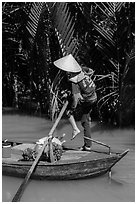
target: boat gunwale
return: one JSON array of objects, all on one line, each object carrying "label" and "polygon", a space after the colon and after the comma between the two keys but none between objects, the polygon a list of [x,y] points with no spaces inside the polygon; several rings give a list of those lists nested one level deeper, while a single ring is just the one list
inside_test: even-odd
[{"label": "boat gunwale", "polygon": [[[80,164],[88,162],[96,162],[96,161],[100,162],[101,160],[104,161],[102,160],[112,159],[116,160],[120,158],[121,156],[121,154],[116,154],[112,155],[107,155],[107,158],[106,156],[102,158],[98,158],[92,159],[94,158],[89,159],[91,158],[86,159],[86,156],[83,156],[82,158],[70,160],[60,160],[56,162],[52,163],[44,161],[40,161],[37,166],[41,167],[41,166],[45,167],[52,166],[58,166],[76,164]],[[9,161],[5,162],[7,161],[2,161],[2,165],[6,164],[5,165],[13,166],[17,165],[15,166],[30,166],[32,165],[34,161],[13,161],[11,160],[8,162]]]},{"label": "boat gunwale", "polygon": [[[82,151],[78,149],[68,149],[64,151],[70,154],[71,154],[75,153],[76,155],[77,156],[82,153],[85,154],[78,158],[72,159],[74,158],[68,159],[65,160],[65,159],[57,161],[52,163],[44,161],[39,161],[39,164],[38,162],[37,166],[42,167],[54,166],[71,165],[75,165],[84,163],[89,162],[99,162],[105,160],[111,159],[114,160],[118,160],[118,161],[123,157],[123,153],[124,155],[127,153],[124,153],[130,151],[128,150],[120,152],[114,152],[114,151],[109,154],[108,152],[99,152],[94,150],[94,149],[89,152],[87,151]],[[14,158],[12,161],[12,157],[10,158],[2,158],[2,165],[6,166],[14,166],[16,165],[17,167],[22,166],[30,166],[32,165],[34,161],[21,161],[21,158],[15,161]],[[90,159],[90,155],[94,153],[96,155],[100,155],[104,154],[104,157],[99,158],[98,156],[95,156],[95,158],[91,157]],[[17,155],[18,157],[22,155],[20,155],[14,152],[10,154],[13,155]],[[22,142],[21,144],[26,144]]]}]

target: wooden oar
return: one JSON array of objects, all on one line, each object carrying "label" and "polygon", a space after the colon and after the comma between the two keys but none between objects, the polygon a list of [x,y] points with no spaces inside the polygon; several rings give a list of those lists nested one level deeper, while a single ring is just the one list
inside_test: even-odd
[{"label": "wooden oar", "polygon": [[109,148],[109,155],[111,152],[110,151],[111,147],[108,145],[99,141],[95,140],[91,138],[89,138],[85,136],[84,137],[84,138],[98,144],[106,147]]},{"label": "wooden oar", "polygon": [[22,196],[25,189],[27,185],[28,181],[34,170],[45,148],[48,143],[48,139],[52,137],[52,135],[55,130],[55,129],[57,126],[64,112],[65,111],[68,104],[68,101],[66,101],[57,119],[52,127],[52,128],[49,133],[49,137],[47,137],[47,141],[46,139],[36,158],[28,172],[24,180],[17,191],[13,199],[12,198],[12,202],[16,202],[20,201],[21,197]]}]

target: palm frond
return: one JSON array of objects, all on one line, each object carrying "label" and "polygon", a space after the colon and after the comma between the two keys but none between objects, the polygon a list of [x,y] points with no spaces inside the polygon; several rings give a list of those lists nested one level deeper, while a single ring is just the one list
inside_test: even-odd
[{"label": "palm frond", "polygon": [[96,5],[102,12],[106,17],[113,16],[114,16],[114,12],[113,8],[112,3],[108,6],[110,7],[105,6],[107,5],[103,3],[103,2],[101,3],[95,3]]},{"label": "palm frond", "polygon": [[56,4],[50,3],[48,3],[48,4],[51,14],[53,20],[53,24],[55,29],[56,34],[58,38],[59,43],[61,48],[62,54],[63,56],[67,55],[71,53],[75,57],[77,53],[77,44],[78,44],[77,40],[74,36],[74,22],[68,7],[68,4],[64,2],[59,3],[59,2],[54,3]]},{"label": "palm frond", "polygon": [[96,45],[101,52],[105,57],[109,63],[112,68],[112,78],[113,90],[117,87],[118,87],[116,93],[110,91],[112,91],[110,88],[109,92],[105,92],[101,94],[101,97],[98,102],[99,106],[99,109],[105,105],[112,97],[119,97],[120,91],[120,76],[121,78],[120,72],[121,72],[120,68],[121,68],[119,52],[120,43],[125,43],[124,40],[126,38],[122,38],[125,33],[125,30],[121,29],[123,25],[125,29],[125,23],[124,25],[120,22],[118,21],[117,17],[123,7],[124,5],[125,7],[125,2],[100,2],[96,2],[95,4],[97,8],[96,11],[97,15],[100,14],[100,19],[101,20],[97,21],[93,19],[91,20],[95,29],[99,36],[99,40],[97,37],[96,44]]},{"label": "palm frond", "polygon": [[27,26],[26,27],[30,34],[32,38],[33,39],[30,39],[34,41],[37,31],[39,22],[42,9],[43,5],[43,2],[34,2],[31,7],[28,19],[29,19],[27,23]]},{"label": "palm frond", "polygon": [[129,54],[127,53],[125,66],[122,77],[122,83],[123,81],[127,75],[128,71],[129,71],[130,67],[129,65],[132,60],[135,60],[135,46],[133,43],[133,50],[132,48]]},{"label": "palm frond", "polygon": [[113,45],[115,45],[115,41],[113,39],[113,35],[114,33],[111,29],[111,33],[109,30],[105,30],[103,26],[102,28],[102,26],[97,24],[96,22],[92,20],[94,27],[102,36],[103,37]]},{"label": "palm frond", "polygon": [[[113,92],[112,94],[110,93],[109,95],[104,98],[108,97],[106,98],[108,99],[103,100],[103,104],[102,102],[101,105],[99,107],[99,112],[100,114],[101,110],[103,107],[104,106],[106,105],[106,102],[107,104],[110,99],[111,101],[113,96],[114,99],[112,99],[116,101],[118,97],[117,93],[114,94]],[[111,96],[111,97],[110,98],[110,96]],[[117,98],[114,98],[115,97]]]},{"label": "palm frond", "polygon": [[[64,2],[58,3],[60,2],[55,2],[57,3],[48,3],[49,10],[51,14],[51,17],[53,24],[58,40],[62,54],[62,56],[65,56],[71,53],[74,57],[76,57],[78,50],[78,42],[75,36],[74,35],[75,30],[74,29],[75,25],[73,19],[69,10],[68,4]],[[54,79],[52,84],[51,87],[52,92],[51,95],[51,104],[50,102],[51,110],[51,118],[54,119],[56,115],[56,113],[59,109],[59,105],[58,100],[60,93],[59,91],[61,82],[62,81],[64,77],[61,70],[59,70],[58,73]],[[56,100],[55,98],[56,96]]]}]

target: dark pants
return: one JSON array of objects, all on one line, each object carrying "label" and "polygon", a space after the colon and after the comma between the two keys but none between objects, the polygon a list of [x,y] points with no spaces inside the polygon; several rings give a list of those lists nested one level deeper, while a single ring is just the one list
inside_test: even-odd
[{"label": "dark pants", "polygon": [[[82,102],[82,112],[81,125],[83,126],[84,130],[84,136],[90,138],[91,138],[91,134],[90,123],[89,119],[91,110],[92,110],[92,104],[88,102],[84,102],[83,104]],[[85,139],[84,137],[84,146],[90,147],[91,145],[91,140]]]}]

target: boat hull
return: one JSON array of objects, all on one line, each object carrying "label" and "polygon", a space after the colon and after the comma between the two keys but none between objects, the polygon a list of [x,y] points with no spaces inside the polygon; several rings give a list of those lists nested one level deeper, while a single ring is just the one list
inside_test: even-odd
[{"label": "boat hull", "polygon": [[[38,165],[33,173],[31,177],[35,179],[48,179],[57,180],[72,179],[76,179],[88,177],[92,177],[104,174],[108,171],[108,166],[109,166],[114,163],[114,159],[113,158],[112,162],[110,158],[109,160],[104,162],[104,160],[99,162],[94,162],[88,161],[80,163],[67,164],[59,165]],[[21,177],[25,177],[31,166],[32,165],[23,165],[7,164],[3,164],[2,169],[3,174],[6,175]]]},{"label": "boat hull", "polygon": [[[36,179],[44,179],[57,180],[61,180],[80,179],[90,177],[95,177],[104,174],[112,169],[110,168],[115,165],[121,158],[127,154],[128,150],[120,154],[114,154],[110,155],[102,153],[91,152],[87,152],[68,150],[70,151],[66,151],[61,160],[57,162],[51,163],[40,161],[31,176],[31,178]],[[10,157],[12,158],[4,159],[2,161],[2,171],[3,175],[6,175],[20,177],[25,177],[31,167],[31,165],[34,163],[30,161],[21,161],[20,159],[16,159],[14,158],[15,154],[14,154]],[[16,156],[16,158],[22,156],[20,155]]]}]

